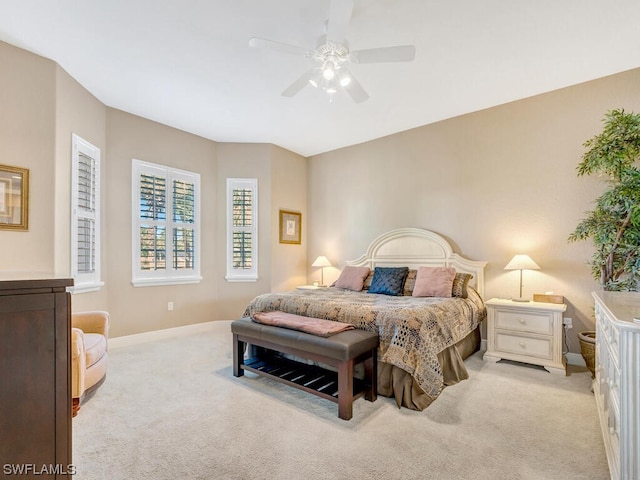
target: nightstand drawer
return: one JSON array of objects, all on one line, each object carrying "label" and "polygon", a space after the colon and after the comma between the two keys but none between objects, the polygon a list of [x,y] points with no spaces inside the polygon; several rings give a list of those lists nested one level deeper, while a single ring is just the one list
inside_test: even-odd
[{"label": "nightstand drawer", "polygon": [[553,335],[553,314],[540,313],[521,311],[516,312],[508,310],[496,310],[496,329],[503,329],[517,331],[536,333],[546,335]]},{"label": "nightstand drawer", "polygon": [[511,353],[545,359],[553,359],[552,343],[552,339],[548,338],[528,337],[497,331],[495,336],[496,350],[500,352]]}]

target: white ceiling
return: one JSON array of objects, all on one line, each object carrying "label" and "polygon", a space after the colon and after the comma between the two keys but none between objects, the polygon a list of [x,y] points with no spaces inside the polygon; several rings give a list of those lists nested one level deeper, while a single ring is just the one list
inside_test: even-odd
[{"label": "white ceiling", "polygon": [[0,0],[0,39],[54,60],[106,105],[221,142],[273,143],[307,157],[474,111],[638,67],[640,63],[640,1],[627,0],[356,0],[347,36],[352,50],[407,44],[416,45],[416,59],[413,63],[352,65],[351,70],[371,97],[359,105],[341,91],[330,104],[323,91],[308,87],[291,99],[279,94],[311,66],[306,58],[247,46],[251,36],[262,37],[313,49],[328,17],[329,0]]}]

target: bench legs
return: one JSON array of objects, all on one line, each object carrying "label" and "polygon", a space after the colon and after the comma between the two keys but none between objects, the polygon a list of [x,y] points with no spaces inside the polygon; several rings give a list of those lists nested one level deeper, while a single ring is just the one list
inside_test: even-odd
[{"label": "bench legs", "polygon": [[377,397],[377,384],[378,374],[377,369],[378,365],[377,358],[377,350],[373,350],[371,356],[367,358],[364,362],[365,376],[365,381],[369,380],[368,388],[365,392],[365,400],[372,402],[376,401]]},{"label": "bench legs", "polygon": [[349,420],[352,418],[353,390],[353,376],[354,360],[351,359],[339,364],[338,369],[338,417],[344,420]]},{"label": "bench legs", "polygon": [[244,363],[244,351],[245,343],[238,340],[238,335],[234,333],[233,336],[233,374],[236,378],[244,375],[244,369],[241,367]]}]

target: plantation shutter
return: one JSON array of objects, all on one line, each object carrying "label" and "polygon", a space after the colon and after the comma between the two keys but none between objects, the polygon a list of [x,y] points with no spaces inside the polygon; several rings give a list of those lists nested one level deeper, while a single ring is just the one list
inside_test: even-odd
[{"label": "plantation shutter", "polygon": [[227,233],[228,237],[227,246],[228,257],[227,262],[227,272],[226,279],[230,281],[256,281],[258,277],[257,272],[257,179],[237,179],[229,178],[227,182],[227,206],[228,212]]},{"label": "plantation shutter", "polygon": [[195,213],[195,188],[194,184],[183,180],[173,180],[173,219],[174,223],[173,232],[174,237],[173,242],[173,268],[177,270],[193,268],[195,252],[194,249],[194,226],[193,228]]},{"label": "plantation shutter", "polygon": [[251,269],[253,265],[252,250],[253,202],[252,198],[253,194],[252,189],[237,188],[233,190],[232,198],[233,218],[233,267],[236,269]]},{"label": "plantation shutter", "polygon": [[77,271],[82,274],[87,273],[95,273],[96,267],[96,160],[81,152],[78,159],[78,174],[76,178],[77,184],[77,219],[76,240],[77,248],[76,252],[77,260]]},{"label": "plantation shutter", "polygon": [[103,284],[100,280],[100,150],[76,135],[72,133],[71,180],[71,254],[71,275],[74,279],[74,286],[70,289],[74,293],[97,291]]},{"label": "plantation shutter", "polygon": [[166,227],[165,223],[166,217],[166,177],[145,173],[140,173],[139,201],[140,233],[139,238],[140,270],[164,270],[166,266]]},{"label": "plantation shutter", "polygon": [[136,234],[133,243],[133,274],[132,283],[136,286],[185,283],[195,283],[200,281],[199,238],[200,221],[199,216],[199,200],[200,176],[194,173],[135,160],[132,164],[133,194],[135,209],[133,217],[133,230]]}]

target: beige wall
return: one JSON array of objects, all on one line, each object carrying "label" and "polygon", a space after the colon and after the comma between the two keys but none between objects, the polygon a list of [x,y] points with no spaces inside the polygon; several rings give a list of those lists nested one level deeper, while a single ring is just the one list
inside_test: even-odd
[{"label": "beige wall", "polygon": [[[208,321],[239,318],[248,302],[257,295],[270,291],[288,281],[303,281],[305,276],[306,248],[297,246],[294,255],[282,256],[273,245],[274,229],[273,223],[281,197],[287,199],[289,208],[306,211],[306,159],[272,145],[256,144],[216,143],[109,107],[107,111],[107,140],[108,162],[106,170],[108,189],[107,269],[109,306],[114,337]],[[202,257],[201,272],[203,279],[199,284],[145,287],[132,287],[131,279],[131,162],[133,158],[201,173],[201,219],[202,225],[201,252]],[[226,282],[226,178],[258,178],[259,253],[258,282]],[[285,194],[275,193],[281,184],[291,185]],[[166,304],[174,302],[174,311],[168,311]]]},{"label": "beige wall", "polygon": [[[271,187],[272,197],[272,206],[270,210],[271,234],[270,238],[272,267],[271,282],[271,291],[286,291],[307,283],[307,266],[314,260],[307,257],[307,223],[308,219],[307,206],[307,161],[298,155],[278,147],[272,146],[272,183]],[[279,210],[301,212],[301,244],[279,244]]]},{"label": "beige wall", "polygon": [[[219,246],[216,252],[216,258],[221,268],[218,277],[217,296],[220,300],[220,309],[218,318],[238,318],[243,312],[244,306],[256,295],[270,291],[271,285],[270,275],[271,263],[268,253],[270,249],[269,239],[270,233],[269,207],[271,202],[271,171],[270,148],[267,144],[252,144],[218,143],[217,148],[217,171],[218,177],[217,186],[218,190],[217,203],[221,207],[218,211],[216,222],[218,229],[217,242]],[[226,268],[226,178],[258,178],[258,196],[259,200],[258,211],[259,220],[258,229],[259,240],[258,247],[259,262],[258,267],[258,280],[254,282],[225,282]]]},{"label": "beige wall", "polygon": [[[70,210],[71,200],[71,168],[72,134],[77,135],[100,149],[102,171],[105,172],[108,159],[106,153],[106,107],[85,89],[65,71],[61,67],[56,66],[55,165],[55,191],[54,202],[55,206],[54,263],[54,272],[60,276],[70,276],[71,270],[70,248],[71,214]],[[105,282],[105,286],[97,292],[74,295],[73,310],[80,311],[100,309],[108,311],[108,293],[109,283],[106,272],[103,268],[101,279]],[[108,190],[107,176],[103,174],[101,180],[101,265],[106,265],[109,259],[107,238],[108,226],[107,220]]]},{"label": "beige wall", "polygon": [[487,260],[486,296],[518,296],[518,273],[503,271],[504,267],[515,253],[528,253],[543,270],[524,272],[524,296],[550,291],[565,295],[569,306],[566,316],[574,318],[570,351],[580,351],[574,332],[593,328],[591,291],[598,287],[585,263],[593,251],[589,243],[568,244],[567,237],[604,186],[595,178],[576,178],[576,167],[582,154],[584,141],[600,131],[602,117],[607,110],[617,108],[640,111],[640,69],[433,124],[355,146],[316,156],[309,160],[309,259],[323,253],[340,266],[363,253],[371,240],[387,230],[402,227],[420,227],[435,231],[449,240],[457,252],[474,260]]},{"label": "beige wall", "polygon": [[[73,295],[74,310],[105,308],[113,314],[112,337],[212,320],[236,318],[250,299],[263,292],[287,289],[319,279],[319,271],[309,265],[318,254],[327,255],[337,268],[325,270],[325,281],[333,281],[347,259],[357,258],[377,235],[395,227],[415,226],[434,230],[449,240],[457,252],[472,259],[488,261],[486,296],[517,296],[518,274],[502,270],[514,253],[529,253],[543,269],[525,273],[525,295],[551,290],[566,295],[575,332],[592,328],[590,291],[597,287],[585,263],[592,253],[591,244],[567,244],[566,239],[604,185],[597,179],[575,177],[575,168],[583,151],[582,143],[600,130],[603,114],[612,107],[640,111],[640,69],[475,113],[306,159],[271,144],[220,144],[104,106],[55,63],[0,42],[0,150],[4,163],[31,169],[30,231],[26,232],[0,231],[0,272],[17,270],[69,274],[70,135],[75,132],[102,150],[102,248],[104,289],[97,293]],[[202,283],[194,285],[164,286],[134,288],[131,284],[131,158],[168,165],[202,174]],[[226,283],[226,210],[225,183],[227,177],[256,177],[259,183],[259,281],[248,283]],[[302,212],[302,246],[278,243],[278,212],[281,208]],[[573,334],[571,351],[579,351]],[[168,301],[174,302],[175,310],[167,311]]]},{"label": "beige wall", "polygon": [[[72,295],[73,311],[104,309],[110,312],[112,321],[110,335],[114,337],[214,320],[238,318],[253,296],[275,289],[290,288],[305,281],[306,247],[277,244],[277,217],[279,207],[299,211],[306,217],[306,159],[273,145],[218,143],[105,106],[54,62],[0,42],[0,150],[8,164],[31,169],[30,227],[28,232],[0,231],[0,274],[7,275],[14,270],[69,276],[70,269],[71,135],[75,133],[101,149],[102,166],[102,276],[105,285],[97,292]],[[201,175],[202,244],[201,283],[172,286],[134,287],[131,283],[131,162],[133,158],[196,172]],[[226,281],[226,180],[229,176],[258,178],[259,206],[259,280],[255,282],[230,283]],[[174,302],[174,311],[167,310],[168,302]]]},{"label": "beige wall", "polygon": [[[273,145],[257,144],[217,143],[218,179],[218,204],[225,205],[226,178],[258,178],[259,213],[258,282],[224,282],[224,269],[218,290],[221,305],[218,318],[236,318],[243,313],[243,307],[255,296],[265,292],[291,289],[306,282],[306,249],[304,243],[305,233],[303,229],[303,245],[289,245],[279,244],[278,231],[279,209],[284,209],[302,212],[306,217],[306,159],[298,155]],[[222,209],[218,219],[220,249],[216,255],[223,266],[226,258],[226,211]]]},{"label": "beige wall", "polygon": [[4,43],[0,43],[0,164],[30,169],[29,231],[0,230],[0,268],[3,272],[18,271],[53,273],[55,269],[54,261],[55,175],[55,126],[56,104],[55,90],[56,66],[53,62]]},{"label": "beige wall", "polygon": [[[108,161],[103,172],[107,178],[108,191],[107,196],[107,262],[104,266],[109,284],[109,309],[112,321],[111,333],[114,337],[208,321],[216,319],[217,297],[215,293],[218,275],[222,268],[216,257],[216,252],[221,248],[216,235],[217,226],[216,219],[221,209],[217,203],[216,164],[216,147],[214,142],[118,110],[107,108],[107,151]],[[132,158],[199,173],[201,177],[201,273],[203,280],[197,284],[143,287],[134,287],[131,282],[132,278],[132,182],[131,178]],[[167,310],[168,302],[174,302],[174,311]]]}]

